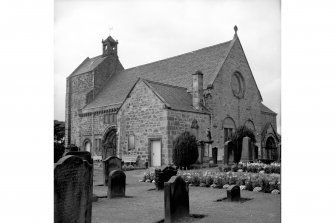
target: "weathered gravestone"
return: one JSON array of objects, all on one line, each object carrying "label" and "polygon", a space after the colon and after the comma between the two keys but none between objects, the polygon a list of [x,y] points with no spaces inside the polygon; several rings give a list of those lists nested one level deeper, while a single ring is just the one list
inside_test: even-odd
[{"label": "weathered gravestone", "polygon": [[240,187],[236,185],[232,185],[227,188],[227,197],[228,201],[239,201],[241,197],[240,192]]},{"label": "weathered gravestone", "polygon": [[242,144],[241,161],[249,161],[253,160],[252,153],[251,143],[251,139],[250,138],[246,136],[247,137],[243,137]]},{"label": "weathered gravestone", "polygon": [[155,169],[155,180],[156,190],[163,190],[164,188],[164,182],[168,182],[172,176],[178,175],[177,174],[178,170],[175,168],[171,166],[168,166],[163,169],[164,170],[159,169]]},{"label": "weathered gravestone", "polygon": [[107,197],[110,199],[116,197],[125,197],[125,193],[126,177],[125,173],[121,170],[113,170],[113,171],[109,173],[108,182],[108,190]]},{"label": "weathered gravestone", "polygon": [[190,216],[189,215],[189,190],[188,186],[182,178],[181,176],[173,176],[169,181],[164,183],[164,198],[165,214],[165,218],[164,222],[171,223],[176,221],[181,218]]},{"label": "weathered gravestone", "polygon": [[84,160],[79,157],[71,155],[67,155],[59,160],[54,167],[54,222],[57,223],[78,223],[76,222],[90,223],[92,216],[92,203],[93,181],[93,166],[85,160]]},{"label": "weathered gravestone", "polygon": [[103,161],[103,171],[104,185],[106,186],[108,185],[108,181],[109,173],[114,170],[121,170],[122,168],[122,160],[119,158],[114,156],[110,156],[104,160]]},{"label": "weathered gravestone", "polygon": [[93,160],[91,156],[91,153],[87,151],[72,151],[68,152],[64,155],[72,155],[77,156],[83,159],[84,160],[85,160],[91,164],[93,164]]},{"label": "weathered gravestone", "polygon": [[234,163],[234,153],[235,147],[233,142],[231,141],[227,141],[224,145],[224,164],[226,164],[226,165]]}]

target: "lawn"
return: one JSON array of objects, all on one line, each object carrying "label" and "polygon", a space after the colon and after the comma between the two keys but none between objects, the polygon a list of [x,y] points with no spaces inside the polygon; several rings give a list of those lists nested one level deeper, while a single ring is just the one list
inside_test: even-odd
[{"label": "lawn", "polygon": [[[241,191],[241,197],[251,199],[242,203],[238,202],[216,201],[222,198],[226,197],[226,189],[217,189],[202,187],[189,187],[190,205],[190,213],[205,215],[203,219],[194,219],[194,222],[240,222],[251,222],[255,223],[258,222],[271,223],[280,222],[280,195],[246,191]],[[98,202],[93,203],[92,223],[115,222],[143,222],[147,223],[161,221],[164,217],[164,191],[154,191],[155,185],[151,183],[138,182],[143,178],[144,170],[135,170],[131,171],[126,171],[126,198],[118,198],[110,200],[106,198],[99,198]],[[107,187],[103,186],[97,186],[102,184],[102,169],[95,167],[94,176],[94,193],[101,197],[107,196]]]}]

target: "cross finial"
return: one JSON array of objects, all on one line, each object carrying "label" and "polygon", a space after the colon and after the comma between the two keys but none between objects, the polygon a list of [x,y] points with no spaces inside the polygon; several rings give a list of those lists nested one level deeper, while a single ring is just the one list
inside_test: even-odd
[{"label": "cross finial", "polygon": [[237,34],[238,28],[235,24],[234,28],[235,34]]},{"label": "cross finial", "polygon": [[113,30],[113,26],[110,26],[109,29],[109,36],[111,36],[111,31]]}]

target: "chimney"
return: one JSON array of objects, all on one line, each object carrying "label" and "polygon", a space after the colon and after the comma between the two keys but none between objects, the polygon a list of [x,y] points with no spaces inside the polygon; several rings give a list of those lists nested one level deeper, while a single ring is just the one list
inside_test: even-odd
[{"label": "chimney", "polygon": [[192,98],[193,103],[193,107],[198,110],[200,109],[200,104],[202,103],[203,97],[203,74],[201,71],[197,71],[193,74],[192,75],[193,81],[192,92],[193,100]]}]

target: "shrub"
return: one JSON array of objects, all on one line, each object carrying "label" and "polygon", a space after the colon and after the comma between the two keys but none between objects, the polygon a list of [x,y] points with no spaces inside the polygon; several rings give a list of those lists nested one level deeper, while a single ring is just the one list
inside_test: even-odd
[{"label": "shrub", "polygon": [[198,158],[198,149],[197,142],[195,136],[186,131],[179,135],[173,142],[173,163],[178,167],[184,167],[189,170],[190,165],[194,163],[195,163]]},{"label": "shrub", "polygon": [[254,135],[253,131],[245,126],[241,126],[239,127],[238,127],[232,136],[232,141],[236,146],[235,145],[236,150],[234,154],[234,161],[235,163],[239,163],[241,158],[242,146],[242,141],[245,136],[249,137],[252,143],[255,143],[256,141],[255,135]]},{"label": "shrub", "polygon": [[54,143],[54,163],[55,163],[62,157],[65,150],[65,148],[63,144],[58,143]]}]

